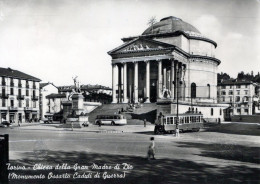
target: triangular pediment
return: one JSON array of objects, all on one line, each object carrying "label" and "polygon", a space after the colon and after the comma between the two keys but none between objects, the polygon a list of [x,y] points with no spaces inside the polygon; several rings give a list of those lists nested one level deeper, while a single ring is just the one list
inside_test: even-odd
[{"label": "triangular pediment", "polygon": [[170,48],[174,47],[174,46],[169,44],[153,40],[140,38],[137,38],[133,40],[118,47],[108,52],[108,54],[116,54],[120,53],[135,52],[143,51],[158,50]]}]

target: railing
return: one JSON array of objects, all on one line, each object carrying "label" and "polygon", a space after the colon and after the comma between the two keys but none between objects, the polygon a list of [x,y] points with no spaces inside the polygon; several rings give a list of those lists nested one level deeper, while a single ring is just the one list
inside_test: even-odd
[{"label": "railing", "polygon": [[11,106],[10,105],[9,110],[17,110],[19,108]]},{"label": "railing", "polygon": [[32,110],[34,108],[30,107],[24,107],[24,110]]},{"label": "railing", "polygon": [[32,100],[38,101],[37,100],[40,98],[37,96],[32,96]]},{"label": "railing", "polygon": [[22,100],[26,97],[23,95],[18,95],[17,98],[18,100]]},{"label": "railing", "polygon": [[9,98],[9,94],[0,94],[0,96],[2,99],[6,99]]}]

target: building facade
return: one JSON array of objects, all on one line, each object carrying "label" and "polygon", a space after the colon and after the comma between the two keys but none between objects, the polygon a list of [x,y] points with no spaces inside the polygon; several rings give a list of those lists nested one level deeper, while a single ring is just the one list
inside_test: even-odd
[{"label": "building facade", "polygon": [[230,107],[230,114],[233,115],[251,115],[259,112],[260,110],[259,102],[260,90],[260,84],[249,81],[242,80],[240,81],[233,79],[231,80],[222,81],[222,82],[218,84],[218,101],[219,103],[228,104]]},{"label": "building facade", "polygon": [[19,119],[22,122],[35,120],[39,119],[39,85],[40,79],[37,78],[16,70],[9,68],[0,68],[1,85],[0,114],[0,118],[2,122],[4,120],[18,122]]},{"label": "building facade", "polygon": [[227,107],[217,104],[217,75],[218,65],[222,62],[214,56],[216,51],[217,43],[201,34],[200,31],[193,26],[176,17],[171,16],[162,19],[145,30],[141,35],[132,37],[122,38],[124,43],[120,46],[108,52],[112,59],[112,103],[134,103],[143,102],[145,103],[156,102],[159,107],[157,113],[161,111],[168,113],[176,113],[176,102],[178,98],[180,113],[188,111],[189,107],[197,108],[197,110],[202,112],[207,118],[219,118],[223,119],[222,109]]},{"label": "building facade", "polygon": [[217,70],[220,60],[215,57],[215,50],[217,45],[214,41],[202,36],[200,32],[194,27],[178,18],[174,17],[167,17],[145,30],[142,35],[134,37],[123,38],[124,44],[107,53],[112,57],[112,63],[113,103],[127,103],[132,102],[136,103],[141,100],[148,103],[155,102],[159,99],[176,99],[178,89],[178,95],[180,99],[188,101],[192,98],[197,101],[217,102]]},{"label": "building facade", "polygon": [[40,83],[40,117],[42,120],[45,116],[46,115],[50,115],[51,108],[52,110],[53,108],[51,105],[53,104],[48,101],[51,101],[47,98],[49,95],[58,93],[58,89],[53,83],[47,82],[49,83]]}]

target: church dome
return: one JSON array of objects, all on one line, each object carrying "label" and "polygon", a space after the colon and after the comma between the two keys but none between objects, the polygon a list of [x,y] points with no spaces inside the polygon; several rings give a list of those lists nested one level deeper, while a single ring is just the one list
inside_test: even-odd
[{"label": "church dome", "polygon": [[182,20],[182,19],[175,17],[171,16],[162,19],[158,22],[146,29],[142,34],[142,35],[157,34],[168,33],[172,33],[177,31],[181,31],[187,34],[192,35],[201,35],[200,31],[193,26],[183,21]]}]

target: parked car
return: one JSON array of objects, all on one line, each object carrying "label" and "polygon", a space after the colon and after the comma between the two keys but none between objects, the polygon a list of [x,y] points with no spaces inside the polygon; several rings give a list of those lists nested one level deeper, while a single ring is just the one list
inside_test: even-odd
[{"label": "parked car", "polygon": [[89,122],[85,122],[81,125],[84,127],[88,127],[89,126]]},{"label": "parked car", "polygon": [[1,127],[7,127],[11,126],[11,123],[5,120],[1,122],[3,123],[0,124]]},{"label": "parked car", "polygon": [[45,117],[41,120],[45,123],[52,123],[53,121],[53,116],[51,116],[45,115]]}]

